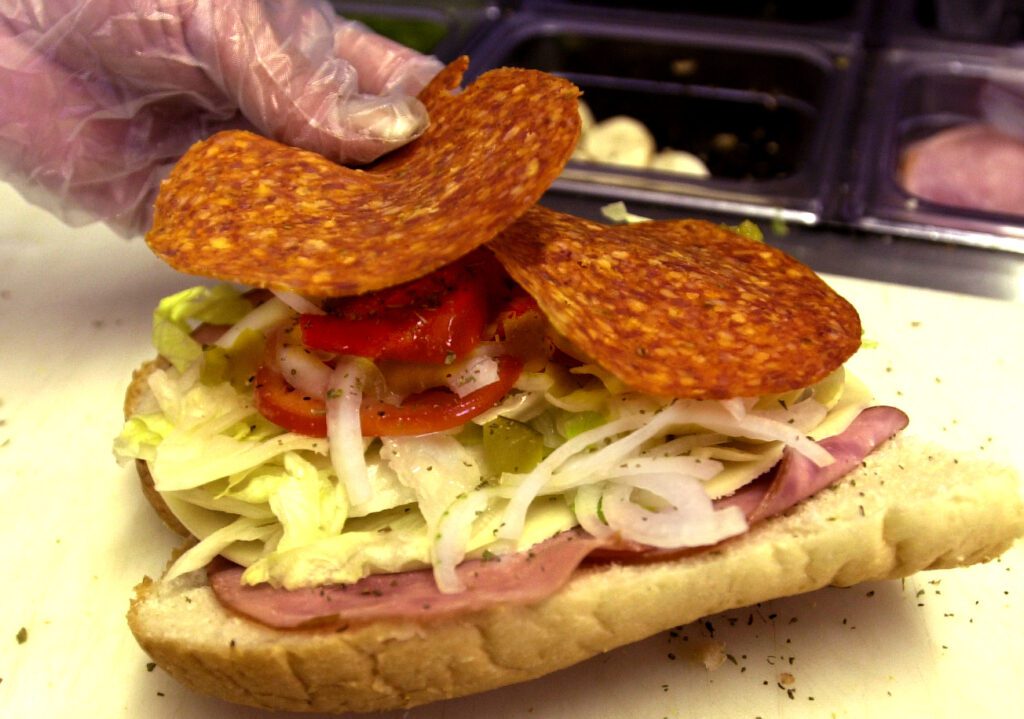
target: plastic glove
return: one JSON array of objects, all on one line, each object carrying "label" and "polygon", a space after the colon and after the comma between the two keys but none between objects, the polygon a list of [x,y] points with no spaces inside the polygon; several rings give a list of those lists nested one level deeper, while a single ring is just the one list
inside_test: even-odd
[{"label": "plastic glove", "polygon": [[311,0],[281,2],[189,0],[0,0],[0,179],[10,182],[26,197],[74,226],[101,219],[125,236],[147,229],[158,184],[192,143],[225,128],[248,128],[293,145],[314,150],[344,164],[364,164],[420,135],[427,123],[426,110],[414,96],[442,66],[436,59],[421,55],[335,15],[329,3]]}]

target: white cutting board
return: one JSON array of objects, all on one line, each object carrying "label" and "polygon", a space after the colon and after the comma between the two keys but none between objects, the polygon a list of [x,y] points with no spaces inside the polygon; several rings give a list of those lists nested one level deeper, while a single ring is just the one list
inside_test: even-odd
[{"label": "white cutting board", "polygon": [[[194,283],[153,259],[141,240],[124,241],[98,226],[73,231],[24,203],[8,187],[0,186],[0,532],[3,590],[0,594],[0,717],[146,717],[150,719],[275,716],[192,695],[158,669],[150,671],[123,620],[133,585],[145,574],[158,574],[176,539],[155,517],[137,490],[135,471],[115,465],[109,446],[121,423],[121,396],[133,368],[149,357],[150,312],[161,296]],[[978,717],[1018,715],[1024,703],[1024,551],[1019,547],[991,565],[845,589],[829,589],[720,615],[619,650],[535,682],[388,716],[415,719],[473,717],[669,717]],[[862,350],[852,364],[883,401],[904,407],[912,417],[911,431],[965,450],[998,456],[1024,470],[1024,409],[1024,305],[832,277],[833,285],[859,308],[873,349]],[[713,632],[732,658],[710,673],[695,659]]]}]

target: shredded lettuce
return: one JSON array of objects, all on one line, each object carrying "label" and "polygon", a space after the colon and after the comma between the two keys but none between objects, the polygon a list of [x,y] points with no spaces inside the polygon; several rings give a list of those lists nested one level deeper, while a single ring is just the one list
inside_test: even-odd
[{"label": "shredded lettuce", "polygon": [[135,415],[127,420],[121,432],[114,442],[114,450],[115,456],[121,465],[133,459],[139,459],[149,462],[154,460],[157,447],[161,442],[173,429],[173,425],[163,414],[149,414],[147,415]]},{"label": "shredded lettuce", "polygon": [[429,530],[433,530],[444,513],[459,495],[472,491],[481,483],[481,471],[475,456],[452,436],[440,433],[419,436],[383,438],[382,442],[381,457],[397,475],[400,482],[414,493],[419,510],[426,521]]},{"label": "shredded lettuce", "polygon": [[184,290],[161,300],[153,315],[153,343],[159,354],[167,359],[178,371],[183,371],[202,355],[202,345],[191,337],[192,327],[189,322],[229,325],[238,321],[252,310],[252,304],[235,289],[227,285],[218,285],[213,287],[195,287]]},{"label": "shredded lettuce", "polygon": [[[198,382],[198,368],[194,366],[184,374],[168,370],[155,370],[149,377],[149,386],[160,408],[162,419],[147,417],[130,419],[115,444],[115,452],[123,459],[143,458],[148,461],[158,491],[173,491],[193,488],[271,461],[290,451],[304,450],[326,455],[327,448],[325,440],[275,429],[262,422],[250,398],[226,383],[210,386]],[[146,434],[141,431],[139,419],[145,425]],[[150,444],[159,433],[159,444]],[[247,426],[253,429],[251,433],[243,431]]]},{"label": "shredded lettuce", "polygon": [[314,586],[331,583],[351,583],[371,573],[389,573],[421,568],[429,565],[430,551],[423,518],[416,512],[399,508],[379,513],[371,521],[355,522],[344,532],[324,537],[303,546],[266,553],[248,566],[243,576],[244,581],[251,584],[266,582],[287,588]]},{"label": "shredded lettuce", "polygon": [[267,522],[244,517],[240,517],[231,523],[209,534],[178,558],[165,575],[168,580],[203,567],[235,542],[258,541],[265,539],[275,531],[275,527]]},{"label": "shredded lettuce", "polygon": [[331,481],[326,472],[322,472],[295,452],[289,452],[284,457],[284,468],[286,475],[269,498],[269,504],[282,527],[283,534],[277,546],[277,551],[285,551],[306,545],[341,532],[347,517],[348,504],[343,485]]}]

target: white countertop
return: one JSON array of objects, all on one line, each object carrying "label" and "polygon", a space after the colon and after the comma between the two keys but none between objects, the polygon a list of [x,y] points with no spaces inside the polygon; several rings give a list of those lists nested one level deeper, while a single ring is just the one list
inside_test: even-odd
[{"label": "white countertop", "polygon": [[[0,508],[4,590],[0,604],[0,717],[26,717],[268,717],[276,716],[192,695],[158,669],[151,670],[123,620],[132,588],[145,574],[158,574],[176,541],[140,495],[134,470],[117,466],[109,448],[120,427],[122,395],[133,368],[152,355],[149,342],[151,311],[161,296],[195,283],[156,261],[141,240],[123,241],[99,225],[73,231],[24,202],[0,184]],[[474,717],[669,717],[993,717],[1018,715],[1024,703],[1024,549],[1019,545],[1000,560],[981,567],[924,574],[899,581],[820,591],[727,613],[607,654],[540,680],[474,697],[387,715],[412,719]],[[830,282],[859,308],[872,349],[862,350],[851,365],[882,401],[903,407],[913,419],[909,432],[1003,459],[1024,472],[1024,408],[1024,305],[830,276]],[[697,662],[695,648],[710,639],[711,629],[731,658],[711,673]]]}]

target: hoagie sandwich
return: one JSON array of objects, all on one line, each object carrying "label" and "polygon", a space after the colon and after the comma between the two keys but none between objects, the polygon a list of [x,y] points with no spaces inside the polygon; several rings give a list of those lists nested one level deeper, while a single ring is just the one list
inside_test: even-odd
[{"label": "hoagie sandwich", "polygon": [[165,299],[153,317],[158,359],[138,371],[129,390],[117,455],[137,462],[149,497],[166,521],[191,540],[160,579],[141,584],[128,618],[132,631],[158,664],[188,685],[234,702],[299,711],[368,711],[421,704],[529,679],[706,614],[832,584],[846,584],[991,559],[1012,543],[1024,521],[1012,472],[954,461],[896,438],[908,419],[896,408],[873,405],[868,390],[843,369],[862,338],[857,312],[809,269],[758,240],[708,222],[682,221],[606,226],[534,205],[574,148],[576,93],[563,81],[530,71],[495,71],[453,96],[462,71],[456,63],[423,93],[434,125],[421,140],[375,167],[355,172],[247,133],[224,133],[194,147],[164,183],[148,243],[174,267],[255,288],[199,287]]}]

